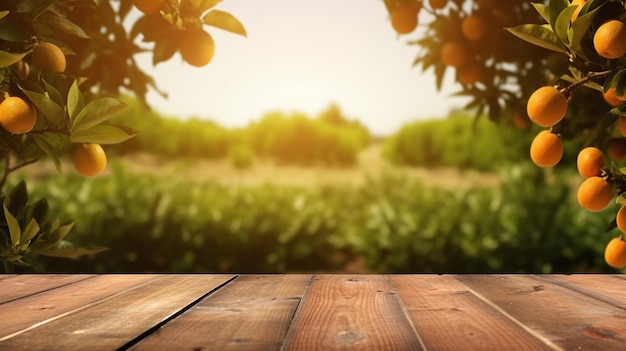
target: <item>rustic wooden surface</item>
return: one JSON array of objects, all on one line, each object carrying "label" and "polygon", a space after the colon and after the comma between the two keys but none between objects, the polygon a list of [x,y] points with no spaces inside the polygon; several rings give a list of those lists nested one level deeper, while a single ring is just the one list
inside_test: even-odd
[{"label": "rustic wooden surface", "polygon": [[618,275],[410,275],[281,274],[258,275],[201,274],[69,275],[0,275],[0,350],[325,350],[626,350],[626,276]]}]

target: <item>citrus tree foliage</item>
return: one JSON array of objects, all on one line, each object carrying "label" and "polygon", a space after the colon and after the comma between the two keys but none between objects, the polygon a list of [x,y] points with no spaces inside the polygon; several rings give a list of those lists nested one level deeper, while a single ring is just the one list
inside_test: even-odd
[{"label": "citrus tree foliage", "polygon": [[215,52],[215,43],[205,27],[210,26],[246,36],[245,30],[239,21],[230,14],[214,8],[220,0],[0,0],[0,7],[0,157],[5,161],[0,183],[2,210],[0,214],[0,257],[8,270],[11,264],[33,265],[35,255],[73,256],[97,252],[103,248],[79,248],[64,240],[72,225],[48,218],[50,212],[45,198],[30,204],[24,182],[7,191],[4,186],[10,173],[45,157],[52,158],[60,172],[61,166],[59,150],[67,150],[67,143],[74,145],[73,160],[77,172],[89,177],[99,174],[106,166],[106,154],[100,145],[121,143],[133,137],[137,132],[123,125],[111,123],[111,118],[126,107],[117,97],[122,91],[134,93],[144,104],[148,88],[158,90],[156,82],[137,65],[135,55],[146,52],[152,52],[154,64],[168,60],[178,52],[189,65],[204,66],[210,62]]},{"label": "citrus tree foliage", "polygon": [[[626,159],[626,27],[626,10],[623,0],[557,0],[541,1],[445,0],[385,0],[392,24],[399,34],[418,33],[420,37],[408,42],[422,49],[414,64],[426,70],[432,68],[437,78],[437,88],[441,86],[444,74],[452,70],[460,87],[458,94],[473,98],[467,107],[476,109],[479,115],[485,113],[493,120],[509,119],[516,114],[524,113],[541,129],[531,144],[530,157],[538,167],[551,167],[560,162],[563,155],[563,141],[567,140],[581,148],[575,165],[584,180],[578,189],[577,198],[582,207],[593,212],[603,211],[616,196],[619,204],[626,204],[626,176],[618,164]],[[619,227],[618,239],[608,241],[604,258],[610,266],[619,268],[626,267],[626,242],[621,238],[626,229],[626,209],[620,211],[608,230]],[[428,12],[427,20],[426,28],[420,33],[412,17]]]}]

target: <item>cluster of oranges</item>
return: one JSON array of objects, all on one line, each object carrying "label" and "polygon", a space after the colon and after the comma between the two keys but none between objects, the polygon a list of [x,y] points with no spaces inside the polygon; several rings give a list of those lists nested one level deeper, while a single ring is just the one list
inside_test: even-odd
[{"label": "cluster of oranges", "polygon": [[[33,130],[37,122],[37,110],[25,96],[11,96],[6,92],[0,106],[0,126],[8,132],[15,135],[27,134]],[[66,58],[64,53],[57,45],[47,42],[42,42],[35,45],[30,55],[30,63],[22,60],[14,64],[15,72],[23,79],[27,79],[30,75],[30,69],[31,65],[40,72],[50,72],[63,73],[66,68]],[[76,145],[73,155],[73,163],[76,169],[80,174],[90,177],[100,174],[106,167],[106,155],[102,147],[97,144],[81,144]]]},{"label": "cluster of oranges", "polygon": [[[458,40],[455,40],[444,43],[441,47],[440,55],[443,63],[447,66],[457,69],[457,80],[463,84],[470,85],[480,81],[483,75],[484,69],[483,63],[472,59],[465,42]],[[418,16],[422,6],[422,2],[413,0],[398,2],[396,6],[390,13],[390,18],[392,26],[398,34],[407,34],[412,32],[416,29],[418,22]],[[463,19],[460,30],[463,38],[470,42],[476,42],[486,37],[487,27],[485,19],[478,15],[472,14]],[[433,12],[445,9],[448,4],[448,0],[423,0]]]},{"label": "cluster of oranges", "polygon": [[[207,65],[213,58],[215,51],[215,44],[211,35],[199,27],[195,27],[181,30],[180,42],[178,49],[183,60],[192,66],[201,67]],[[134,0],[133,3],[136,8],[147,15],[157,15],[165,8],[166,4],[165,0]]]},{"label": "cluster of oranges", "polygon": [[[533,92],[527,103],[527,112],[531,121],[540,126],[548,128],[539,132],[531,143],[530,153],[531,160],[540,167],[552,167],[560,161],[563,155],[563,147],[561,136],[552,128],[565,118],[572,92],[571,86],[564,89],[558,89],[552,86],[543,86]],[[621,189],[608,167],[605,155],[598,147],[590,146],[581,149],[577,157],[577,168],[580,175],[584,178],[577,191],[577,200],[582,207],[592,212],[601,211],[608,207],[615,195],[623,193],[626,189]],[[612,60],[622,58],[626,53],[626,25],[617,18],[608,20],[600,25],[593,34],[593,45],[598,55],[606,59]],[[617,226],[621,231],[620,235],[610,240],[605,249],[605,260],[611,266],[617,268],[626,268],[626,243],[623,239],[623,233],[626,233],[626,207],[621,207],[616,217]],[[626,96],[619,96],[614,87],[603,92],[604,99],[612,107],[619,106],[626,102]],[[622,156],[617,153],[614,145],[609,144],[607,151],[609,158],[618,162]],[[620,117],[617,127],[626,138],[626,117]],[[572,4],[581,7],[587,0],[576,0]],[[572,20],[576,19],[578,12],[574,12]]]}]

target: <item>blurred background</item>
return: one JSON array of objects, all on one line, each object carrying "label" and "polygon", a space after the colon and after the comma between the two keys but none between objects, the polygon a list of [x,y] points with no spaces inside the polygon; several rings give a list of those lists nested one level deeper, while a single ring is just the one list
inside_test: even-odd
[{"label": "blurred background", "polygon": [[59,175],[53,163],[23,169],[14,182],[28,178],[30,198],[46,197],[61,219],[77,219],[69,239],[77,244],[107,246],[109,251],[77,259],[41,258],[46,271],[55,272],[471,272],[592,272],[613,270],[604,263],[602,252],[611,235],[603,232],[616,212],[589,213],[577,204],[574,191],[581,180],[573,166],[577,151],[566,149],[562,165],[549,170],[537,168],[529,159],[528,148],[538,130],[524,117],[494,122],[462,107],[468,100],[453,95],[457,89],[452,75],[444,76],[441,90],[437,90],[434,74],[411,67],[418,50],[393,31],[383,1],[354,1],[227,0],[220,8],[237,16],[247,29],[247,39],[215,31],[216,53],[211,64],[198,70],[176,59],[153,67],[149,56],[140,62],[168,98],[149,92],[150,110],[129,94],[122,98],[130,107],[115,120],[140,132],[124,144],[105,146],[110,161],[104,175],[91,179],[78,176],[67,159]]}]

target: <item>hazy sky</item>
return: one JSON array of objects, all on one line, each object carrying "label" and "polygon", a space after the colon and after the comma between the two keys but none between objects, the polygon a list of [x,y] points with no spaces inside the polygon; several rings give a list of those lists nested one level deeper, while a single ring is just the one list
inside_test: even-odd
[{"label": "hazy sky", "polygon": [[334,101],[349,118],[357,118],[376,134],[389,135],[405,123],[419,118],[442,117],[453,107],[462,106],[465,100],[449,96],[459,88],[452,82],[453,72],[447,73],[443,92],[436,92],[432,69],[424,73],[411,65],[419,49],[404,43],[417,36],[409,35],[398,37],[392,29],[382,0],[223,0],[216,8],[233,13],[244,25],[248,34],[247,38],[229,33],[216,28],[206,27],[213,36],[216,43],[216,53],[210,64],[199,69],[183,63],[178,53],[170,61],[151,68],[151,57],[145,56],[139,59],[147,70],[153,74],[160,88],[169,94],[167,101],[154,94],[149,94],[149,101],[158,111],[171,116],[208,118],[228,127],[246,126],[251,120],[259,120],[264,113],[278,110],[286,112],[299,111],[314,116]]}]

